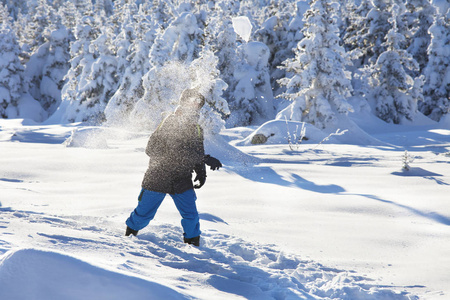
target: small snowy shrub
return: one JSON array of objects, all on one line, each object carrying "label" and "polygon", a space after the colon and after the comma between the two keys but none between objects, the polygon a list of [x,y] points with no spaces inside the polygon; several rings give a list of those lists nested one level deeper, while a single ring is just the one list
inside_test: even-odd
[{"label": "small snowy shrub", "polygon": [[321,145],[323,143],[327,141],[333,136],[340,136],[346,133],[348,130],[339,131],[341,130],[339,129],[337,129],[336,132],[330,134],[326,137],[319,143],[314,147],[314,149]]},{"label": "small snowy shrub", "polygon": [[414,161],[414,158],[409,155],[407,150],[406,149],[402,158],[402,170],[407,171],[409,171],[411,169],[410,164],[411,163]]},{"label": "small snowy shrub", "polygon": [[305,123],[303,122],[300,130],[300,134],[299,131],[298,133],[299,127],[297,124],[295,132],[291,135],[289,128],[287,119],[286,118],[287,134],[288,144],[291,151],[298,150],[299,144],[303,143],[302,142],[305,138],[306,132]]}]

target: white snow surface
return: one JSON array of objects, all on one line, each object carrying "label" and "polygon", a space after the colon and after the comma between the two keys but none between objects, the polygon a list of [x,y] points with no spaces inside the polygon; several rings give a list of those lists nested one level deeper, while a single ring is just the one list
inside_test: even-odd
[{"label": "white snow surface", "polygon": [[[416,125],[383,125],[367,118],[356,122],[367,134],[349,131],[345,135],[347,144],[339,144],[340,139],[331,139],[317,146],[322,137],[307,125],[306,132],[313,135],[292,150],[279,135],[276,142],[250,147],[245,138],[253,134],[256,127],[226,129],[216,138],[207,137],[206,148],[210,154],[222,160],[224,167],[214,172],[209,170],[206,185],[197,191],[203,243],[199,248],[183,244],[180,217],[170,197],[166,198],[153,221],[135,237],[124,237],[125,220],[136,205],[142,178],[148,163],[144,150],[150,133],[110,128],[85,127],[80,124],[40,125],[28,120],[0,120],[0,299],[64,299],[450,299],[450,204],[448,194],[450,183],[450,129],[445,122]],[[260,133],[275,132],[280,135],[289,128],[296,129],[298,124],[276,121],[259,128]],[[402,165],[406,149],[410,158],[410,171],[402,171]],[[378,142],[364,147],[359,141],[370,136]]]}]

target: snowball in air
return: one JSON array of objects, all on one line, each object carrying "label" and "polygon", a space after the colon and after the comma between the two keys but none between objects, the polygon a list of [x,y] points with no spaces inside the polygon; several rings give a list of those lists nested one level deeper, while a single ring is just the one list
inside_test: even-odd
[{"label": "snowball in air", "polygon": [[242,16],[238,17],[232,18],[232,22],[234,30],[241,38],[247,42],[249,41],[250,35],[252,30],[252,26],[248,17],[244,16]]}]

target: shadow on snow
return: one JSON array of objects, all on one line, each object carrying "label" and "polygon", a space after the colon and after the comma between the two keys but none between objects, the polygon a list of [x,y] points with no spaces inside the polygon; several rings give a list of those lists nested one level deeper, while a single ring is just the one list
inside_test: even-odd
[{"label": "shadow on snow", "polygon": [[297,187],[306,190],[314,192],[327,194],[340,193],[345,192],[345,189],[340,186],[332,184],[330,185],[319,185],[302,177],[297,174],[290,174],[291,179],[287,180],[281,176],[271,168],[266,166],[259,166],[257,165],[251,168],[232,168],[231,170],[235,172],[239,175],[243,177],[252,181],[263,183],[275,184],[288,187]]},{"label": "shadow on snow", "polygon": [[[417,215],[450,227],[450,218],[435,212],[427,212],[405,205],[388,200],[382,199],[378,196],[367,194],[358,194],[348,193],[343,187],[334,184],[326,185],[317,184],[302,177],[296,174],[289,174],[289,179],[284,178],[271,168],[267,166],[254,165],[253,167],[247,168],[230,168],[230,170],[245,178],[255,182],[274,184],[289,187],[297,187],[301,189],[317,193],[325,194],[348,195],[355,195],[378,201],[404,209]],[[427,171],[421,168],[413,168],[409,171],[401,172],[393,172],[392,175],[403,176],[419,176],[427,179],[436,181],[437,184],[442,185],[450,185],[442,180],[436,178],[434,177],[443,175]]]}]

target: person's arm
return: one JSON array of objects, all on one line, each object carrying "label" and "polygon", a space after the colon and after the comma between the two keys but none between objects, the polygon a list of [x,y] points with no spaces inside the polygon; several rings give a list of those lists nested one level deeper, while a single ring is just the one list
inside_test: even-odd
[{"label": "person's arm", "polygon": [[196,125],[196,135],[194,139],[195,143],[195,153],[196,161],[194,169],[196,176],[194,179],[194,182],[198,181],[198,184],[194,185],[194,188],[198,189],[200,188],[205,184],[206,180],[206,170],[204,158],[205,157],[204,146],[204,139],[203,132],[202,128],[198,125]]}]

